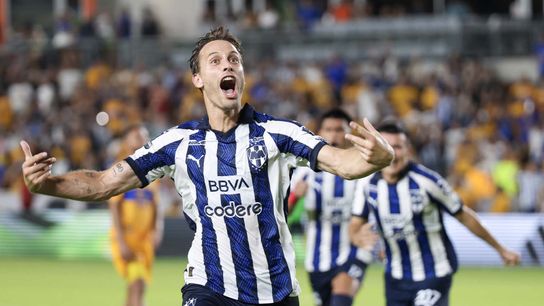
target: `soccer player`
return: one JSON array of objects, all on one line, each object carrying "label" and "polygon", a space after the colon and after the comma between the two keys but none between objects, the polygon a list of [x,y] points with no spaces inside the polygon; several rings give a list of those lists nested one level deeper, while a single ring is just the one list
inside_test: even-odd
[{"label": "soccer player", "polygon": [[[372,259],[371,253],[367,250],[357,248],[351,244],[348,232],[348,227],[352,209],[353,200],[356,184],[362,184],[364,179],[358,180],[346,180],[339,176],[326,172],[315,172],[308,168],[298,168],[292,178],[293,193],[288,200],[293,201],[304,196],[304,204],[308,217],[308,223],[306,227],[306,252],[305,267],[310,277],[315,299],[317,305],[329,306],[347,306],[352,305],[353,299],[361,285],[367,265]],[[349,129],[350,116],[341,109],[332,109],[321,116],[319,124],[318,134],[325,139],[329,145],[344,149],[350,146],[344,138]]]},{"label": "soccer player", "polygon": [[[144,296],[146,285],[151,280],[151,269],[154,258],[155,249],[162,238],[163,222],[158,206],[158,181],[144,189],[137,189],[112,197],[109,201],[112,218],[111,244],[112,260],[117,271],[127,282],[127,292],[125,306],[144,306]],[[136,125],[128,128],[123,138],[122,151],[131,153],[149,141],[147,129],[140,125]]]},{"label": "soccer player", "polygon": [[370,183],[364,188],[364,193],[356,196],[353,215],[350,225],[350,235],[355,245],[364,246],[368,243],[358,237],[370,229],[362,227],[367,221],[371,213],[375,217],[379,231],[385,245],[386,260],[385,275],[385,291],[388,306],[410,306],[414,305],[441,306],[448,305],[452,276],[457,269],[457,259],[452,245],[445,230],[442,215],[444,211],[457,219],[473,233],[485,241],[497,251],[506,265],[514,265],[519,263],[519,255],[503,247],[482,225],[473,211],[461,203],[458,197],[445,180],[437,173],[410,160],[408,139],[405,133],[399,125],[391,122],[384,122],[377,129],[395,149],[395,158],[392,164],[370,177]]},{"label": "soccer player", "polygon": [[286,204],[292,168],[303,165],[333,173],[349,179],[364,177],[390,164],[394,154],[391,147],[366,119],[362,126],[352,122],[351,126],[357,134],[347,134],[346,138],[354,144],[352,148],[340,149],[326,144],[323,140],[295,122],[279,119],[257,112],[249,105],[240,105],[245,82],[240,42],[223,27],[217,27],[199,39],[190,58],[193,85],[202,91],[207,117],[171,128],[124,160],[117,163],[110,169],[100,172],[89,170],[74,171],[60,176],[50,176],[49,167],[55,160],[44,152],[32,155],[26,142],[21,143],[26,158],[22,168],[25,181],[31,191],[81,200],[102,200],[138,187],[143,187],[163,176],[171,177],[183,201],[184,214],[195,234],[188,256],[188,264],[184,275],[183,304],[192,306],[265,304],[282,305],[298,305],[299,285],[295,277],[295,259],[292,239],[286,223]]}]

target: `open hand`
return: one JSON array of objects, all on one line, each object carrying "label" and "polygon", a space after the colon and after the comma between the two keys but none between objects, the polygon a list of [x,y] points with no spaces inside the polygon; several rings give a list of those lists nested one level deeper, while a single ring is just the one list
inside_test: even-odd
[{"label": "open hand", "polygon": [[350,122],[350,127],[360,135],[358,136],[351,134],[346,134],[346,139],[350,141],[356,149],[360,152],[364,159],[366,161],[370,164],[383,168],[390,164],[394,157],[394,151],[390,144],[383,137],[365,117],[362,126],[354,122]]},{"label": "open hand", "polygon": [[22,170],[24,181],[28,189],[32,192],[36,192],[40,190],[42,185],[45,181],[51,174],[51,170],[52,166],[57,160],[53,157],[48,157],[47,152],[42,152],[35,155],[32,154],[30,147],[26,141],[22,140],[20,144],[25,156],[25,160],[22,165]]}]

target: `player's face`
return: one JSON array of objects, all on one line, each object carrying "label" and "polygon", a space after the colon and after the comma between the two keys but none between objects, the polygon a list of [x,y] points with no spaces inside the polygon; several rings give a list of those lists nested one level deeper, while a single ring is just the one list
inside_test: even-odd
[{"label": "player's face", "polygon": [[202,89],[205,102],[211,106],[224,111],[228,111],[240,107],[240,103],[245,81],[241,55],[232,44],[227,41],[221,40],[216,40],[206,44],[201,50],[199,54],[199,72],[193,75],[193,84],[198,88]]},{"label": "player's face", "polygon": [[134,151],[146,144],[149,140],[149,135],[147,129],[146,129],[142,127],[140,128],[134,129],[129,132],[126,137],[126,143],[127,145],[130,149],[130,151]]},{"label": "player's face", "polygon": [[386,133],[381,132],[382,135],[393,148],[395,153],[395,157],[392,163],[387,167],[382,170],[383,174],[390,176],[395,176],[405,168],[409,160],[409,149],[407,141],[406,135],[402,133],[398,134]]},{"label": "player's face", "polygon": [[349,128],[348,124],[344,119],[336,118],[327,118],[322,121],[321,127],[318,133],[322,137],[327,141],[327,143],[333,146],[341,148],[345,148],[347,143],[346,144],[345,135]]}]

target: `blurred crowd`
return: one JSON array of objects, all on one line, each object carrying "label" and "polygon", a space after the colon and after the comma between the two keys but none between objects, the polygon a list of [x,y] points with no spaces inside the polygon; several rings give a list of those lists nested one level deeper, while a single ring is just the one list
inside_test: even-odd
[{"label": "blurred crowd", "polygon": [[[51,25],[45,25],[27,21],[15,26],[9,34],[10,38],[6,43],[8,49],[20,51],[21,48],[29,48],[33,55],[39,56],[49,48],[62,49],[68,48],[78,45],[89,45],[87,47],[96,47],[109,48],[116,40],[124,40],[136,37],[147,38],[159,38],[162,32],[160,22],[156,17],[152,9],[148,7],[144,7],[141,12],[141,17],[137,22],[128,9],[121,9],[113,16],[107,11],[98,12],[85,16],[70,10],[56,16]],[[96,41],[101,42],[97,46]]]},{"label": "blurred crowd", "polygon": [[297,0],[231,0],[227,1],[217,0],[206,0],[202,22],[212,24],[223,23],[236,24],[243,29],[274,29],[286,26],[296,25],[300,30],[310,30],[317,24],[345,23],[375,17],[389,18],[419,15],[430,15],[435,13],[465,17],[473,15],[488,15],[492,13],[509,14],[515,19],[516,15],[514,7],[510,8],[507,3],[487,3],[483,5],[465,0],[451,0],[443,2],[443,7],[437,8],[441,2],[425,0],[404,1],[400,0]]},{"label": "blurred crowd", "polygon": [[[419,59],[401,60],[388,55],[361,62],[347,62],[339,57],[332,57],[326,62],[292,62],[267,59],[246,63],[246,91],[243,102],[251,103],[259,110],[276,116],[294,119],[315,130],[317,117],[327,109],[336,106],[344,107],[354,118],[368,118],[373,124],[390,115],[399,119],[408,129],[416,158],[426,165],[445,175],[467,205],[479,211],[506,212],[535,212],[544,210],[544,82],[521,78],[513,82],[507,82],[498,78],[494,71],[478,59],[454,58],[432,61]],[[52,171],[58,173],[78,168],[104,169],[129,153],[120,148],[118,139],[125,129],[135,123],[144,122],[153,136],[184,121],[202,117],[205,112],[200,92],[193,87],[188,65],[178,66],[168,62],[152,67],[139,66],[126,68],[117,66],[108,57],[97,57],[88,65],[82,63],[81,52],[71,46],[47,51],[38,47],[0,53],[0,185],[2,189],[17,190],[22,187],[20,168],[23,156],[19,146],[20,138],[29,141],[34,152],[48,151],[58,159]]]}]

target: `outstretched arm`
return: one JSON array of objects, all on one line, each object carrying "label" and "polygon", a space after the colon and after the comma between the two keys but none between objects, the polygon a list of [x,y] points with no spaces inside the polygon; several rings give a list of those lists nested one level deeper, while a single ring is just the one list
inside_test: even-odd
[{"label": "outstretched arm", "polygon": [[471,209],[463,205],[463,209],[457,214],[455,216],[458,220],[474,234],[486,242],[496,250],[499,254],[506,265],[510,266],[519,264],[520,258],[519,254],[511,251],[502,246],[481,223],[477,217],[476,213]]},{"label": "outstretched arm", "polygon": [[25,156],[25,160],[22,166],[24,180],[26,185],[31,192],[84,201],[100,201],[108,199],[113,196],[141,186],[141,182],[128,164],[124,161],[119,162],[109,169],[103,171],[85,170],[72,171],[60,176],[51,176],[51,168],[56,160],[54,157],[48,157],[48,153],[44,152],[34,155],[32,154],[29,146],[25,141],[21,141],[21,146]]},{"label": "outstretched arm", "polygon": [[335,174],[347,179],[354,179],[364,177],[382,169],[390,164],[394,157],[394,151],[390,145],[372,125],[366,118],[363,126],[351,121],[350,127],[360,135],[348,134],[345,136],[354,146],[348,149],[341,149],[330,146],[324,146],[318,155],[318,167],[322,170]]}]

